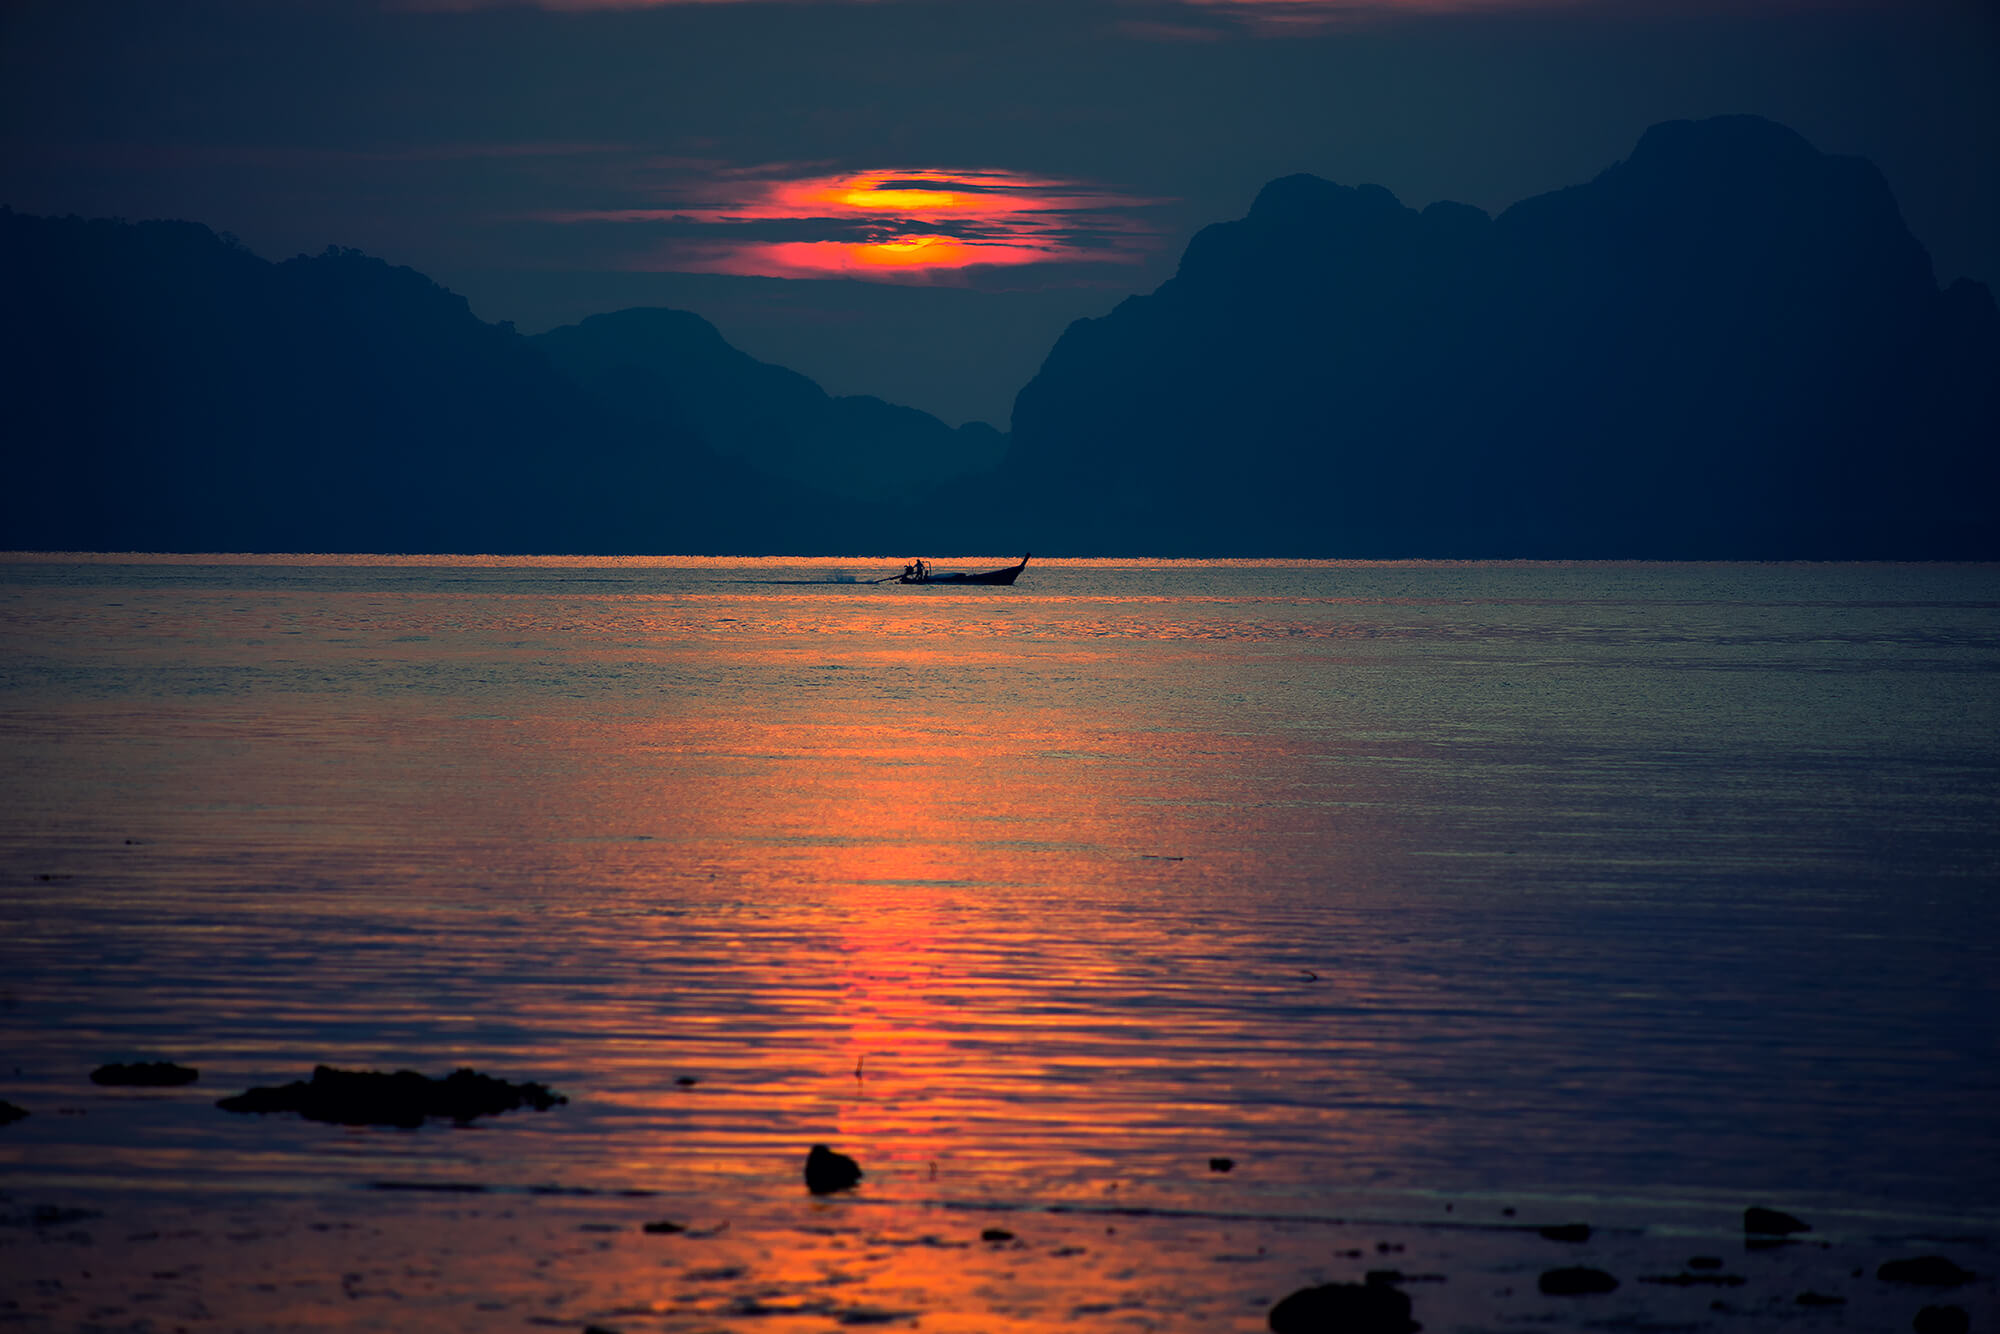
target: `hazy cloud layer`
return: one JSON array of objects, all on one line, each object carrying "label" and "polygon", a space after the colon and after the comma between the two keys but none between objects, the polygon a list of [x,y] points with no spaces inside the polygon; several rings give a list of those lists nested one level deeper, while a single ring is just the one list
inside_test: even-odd
[{"label": "hazy cloud layer", "polygon": [[595,0],[458,0],[456,13],[399,0],[11,0],[0,4],[0,203],[31,213],[196,218],[275,259],[340,243],[410,265],[467,295],[480,315],[538,330],[628,305],[684,306],[714,321],[739,347],[814,375],[830,388],[998,422],[1070,319],[1098,315],[1171,277],[1186,241],[1204,224],[1241,215],[1264,182],[1296,172],[1387,187],[1412,205],[1453,198],[1497,212],[1518,199],[1589,179],[1659,120],[1751,111],[1794,127],[1823,149],[1877,161],[1943,277],[2000,278],[2000,20],[1983,0],[1538,0],[750,0],[596,7]]},{"label": "hazy cloud layer", "polygon": [[978,267],[1137,262],[1159,245],[1158,229],[1142,219],[1143,211],[1160,203],[1077,182],[994,168],[960,169],[897,168],[800,174],[794,168],[721,169],[660,188],[668,198],[656,207],[549,211],[540,220],[564,224],[633,224],[656,234],[657,243],[627,264],[632,269],[776,277],[839,277],[872,281],[941,281]]}]

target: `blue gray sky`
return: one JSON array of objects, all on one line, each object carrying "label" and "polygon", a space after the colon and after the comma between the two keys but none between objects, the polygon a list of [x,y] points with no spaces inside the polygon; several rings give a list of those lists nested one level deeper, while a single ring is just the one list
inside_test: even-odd
[{"label": "blue gray sky", "polygon": [[674,305],[708,316],[735,344],[844,393],[872,393],[944,416],[1006,424],[1012,399],[1067,322],[1159,284],[1195,228],[1242,213],[1262,182],[1296,171],[1385,186],[1415,207],[1448,197],[1491,209],[1594,176],[1658,120],[1749,112],[1790,124],[1824,151],[1869,157],[1883,169],[1942,278],[2000,279],[2000,11],[1985,0],[1681,0],[817,0],[120,0],[6,0],[0,7],[0,202],[28,212],[197,219],[274,259],[339,243],[415,267],[467,296],[480,315],[534,331],[628,305]]}]

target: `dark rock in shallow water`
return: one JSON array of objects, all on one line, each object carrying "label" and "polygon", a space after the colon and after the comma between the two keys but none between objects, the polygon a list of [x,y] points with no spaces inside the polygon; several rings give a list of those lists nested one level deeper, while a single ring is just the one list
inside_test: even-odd
[{"label": "dark rock in shallow water", "polygon": [[1962,1308],[1954,1305],[1934,1305],[1922,1308],[1913,1319],[1912,1327],[1916,1334],[1969,1334],[1970,1328],[1969,1314]]},{"label": "dark rock in shallow water", "polygon": [[1698,1255],[1689,1258],[1686,1263],[1687,1268],[1693,1270],[1713,1270],[1720,1269],[1724,1263],[1721,1257],[1702,1255]]},{"label": "dark rock in shallow water", "polygon": [[197,1081],[199,1077],[198,1069],[183,1066],[167,1061],[151,1062],[111,1063],[100,1066],[91,1073],[90,1078],[93,1083],[106,1086],[152,1087],[177,1087]]},{"label": "dark rock in shallow water", "polygon": [[662,1235],[678,1234],[686,1231],[685,1226],[666,1220],[662,1220],[642,1224],[642,1231],[647,1234]]},{"label": "dark rock in shallow water", "polygon": [[1545,1226],[1538,1229],[1539,1236],[1554,1241],[1582,1243],[1589,1241],[1593,1231],[1589,1225],[1580,1223]]},{"label": "dark rock in shallow water", "polygon": [[820,1144],[811,1147],[804,1169],[805,1180],[810,1192],[816,1195],[827,1194],[851,1188],[858,1183],[864,1173],[854,1159]]},{"label": "dark rock in shallow water", "polygon": [[1827,1307],[1845,1305],[1847,1298],[1841,1296],[1824,1294],[1809,1290],[1798,1294],[1795,1300],[1796,1304],[1809,1307]]},{"label": "dark rock in shallow water", "polygon": [[0,1100],[0,1125],[7,1125],[22,1119],[29,1115],[26,1110],[10,1102]]},{"label": "dark rock in shallow water", "polygon": [[1957,1286],[1971,1281],[1975,1276],[1944,1256],[1928,1255],[1919,1257],[1887,1262],[1878,1268],[1877,1276],[1880,1280],[1927,1286]]},{"label": "dark rock in shallow water", "polygon": [[1743,1223],[1744,1232],[1753,1234],[1782,1235],[1798,1232],[1812,1231],[1810,1225],[1790,1214],[1771,1209],[1753,1206],[1744,1210]]},{"label": "dark rock in shallow water", "polygon": [[1609,1273],[1591,1267],[1575,1266],[1555,1269],[1543,1273],[1538,1282],[1539,1290],[1545,1295],[1587,1295],[1613,1292],[1619,1285],[1619,1281]]},{"label": "dark rock in shallow water", "polygon": [[414,1072],[345,1071],[322,1065],[315,1068],[312,1079],[274,1087],[258,1087],[218,1101],[218,1107],[238,1114],[295,1111],[310,1120],[347,1125],[388,1125],[415,1129],[429,1117],[449,1118],[461,1124],[481,1115],[493,1115],[526,1107],[542,1111],[569,1100],[534,1081],[515,1084],[463,1068],[440,1080]]},{"label": "dark rock in shallow water", "polygon": [[981,1241],[1001,1243],[1015,1240],[1015,1234],[1006,1229],[994,1227],[982,1230]]},{"label": "dark rock in shallow water", "polygon": [[1209,1168],[1212,1172],[1223,1173],[1231,1172],[1235,1164],[1233,1159],[1228,1157],[1211,1157],[1208,1161]]},{"label": "dark rock in shallow water", "polygon": [[1330,1284],[1298,1290],[1275,1304],[1268,1315],[1268,1327],[1275,1334],[1407,1334],[1422,1328],[1410,1319],[1411,1303],[1408,1295],[1387,1284]]}]

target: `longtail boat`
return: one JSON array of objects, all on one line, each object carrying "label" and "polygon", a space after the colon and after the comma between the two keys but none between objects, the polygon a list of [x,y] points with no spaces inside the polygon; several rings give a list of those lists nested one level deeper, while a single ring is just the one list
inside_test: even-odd
[{"label": "longtail boat", "polygon": [[911,562],[894,582],[906,584],[965,583],[995,585],[1012,585],[1027,565],[1032,553],[1027,553],[1019,564],[1001,569],[974,573],[958,572],[941,572],[933,570],[927,561],[918,559]]}]

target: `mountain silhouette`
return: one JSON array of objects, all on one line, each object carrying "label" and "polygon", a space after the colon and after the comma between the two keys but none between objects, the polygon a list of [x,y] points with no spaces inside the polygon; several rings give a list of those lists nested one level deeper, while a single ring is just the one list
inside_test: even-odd
[{"label": "mountain silhouette", "polygon": [[1024,544],[1080,552],[1505,557],[1988,557],[2000,554],[1995,502],[2000,415],[2000,326],[1989,291],[1966,281],[1941,292],[1877,170],[1861,160],[1821,155],[1791,130],[1752,116],[1656,125],[1628,157],[1587,184],[1526,200],[1495,218],[1462,204],[1406,209],[1387,190],[1293,175],[1265,186],[1245,219],[1203,229],[1166,285],[1068,329],[1017,401],[1003,492],[1031,522]]},{"label": "mountain silhouette", "polygon": [[1010,438],[864,397],[833,397],[797,373],[755,361],[688,312],[630,309],[526,339],[414,271],[338,247],[274,264],[195,223],[38,218],[0,209],[0,397],[9,447],[0,549],[664,553],[1017,550],[1081,554],[1701,558],[2000,558],[2000,317],[1986,288],[1963,280],[1941,290],[1880,175],[1865,161],[1822,155],[1790,130],[1751,116],[1659,125],[1594,181],[1524,201],[1495,217],[1459,203],[1409,210],[1385,190],[1293,175],[1266,185],[1245,217],[1196,234],[1171,281],[1067,330],[1017,400]]},{"label": "mountain silhouette", "polygon": [[846,549],[855,532],[893,527],[876,508],[848,504],[710,449],[696,427],[665,420],[627,421],[557,369],[536,343],[473,316],[465,301],[415,272],[339,247],[273,265],[196,223],[37,218],[0,209],[0,394],[7,406],[9,502],[0,512],[0,548],[81,550],[493,552],[721,552]]},{"label": "mountain silhouette", "polygon": [[868,396],[831,396],[813,381],[794,371],[758,361],[727,343],[713,326],[694,313],[643,307],[597,316],[535,336],[530,340],[608,415],[641,431],[698,438],[711,450],[767,473],[847,499],[906,500],[945,480],[991,470],[1005,453],[1006,437],[982,422],[953,429],[929,414]]}]

